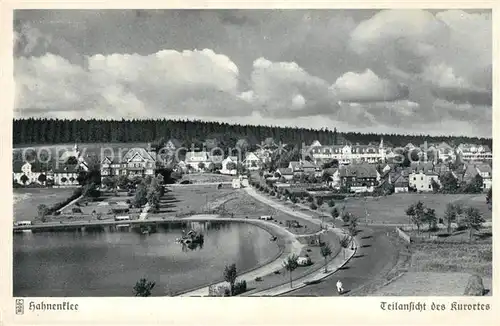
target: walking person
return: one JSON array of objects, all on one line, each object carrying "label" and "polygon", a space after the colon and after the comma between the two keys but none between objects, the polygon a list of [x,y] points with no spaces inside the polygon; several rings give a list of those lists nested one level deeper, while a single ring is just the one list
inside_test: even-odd
[{"label": "walking person", "polygon": [[344,292],[343,287],[343,285],[341,281],[339,279],[336,284],[337,290],[339,294],[342,294]]}]

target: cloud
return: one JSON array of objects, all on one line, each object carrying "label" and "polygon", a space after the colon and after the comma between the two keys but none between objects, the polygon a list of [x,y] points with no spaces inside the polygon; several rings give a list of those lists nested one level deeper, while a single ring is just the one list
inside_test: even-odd
[{"label": "cloud", "polygon": [[456,102],[478,102],[477,96],[481,94],[487,98],[491,97],[492,31],[491,13],[474,14],[458,10],[449,10],[434,14],[423,10],[382,10],[369,19],[363,21],[351,32],[349,46],[358,55],[373,63],[380,63],[385,62],[389,73],[398,72],[399,77],[405,75],[426,84],[433,89],[434,95]]},{"label": "cloud", "polygon": [[260,111],[265,115],[273,117],[317,115],[321,113],[332,113],[336,106],[333,101],[328,89],[328,84],[325,80],[311,75],[302,68],[296,62],[273,62],[262,57],[255,60],[253,64],[253,70],[251,74],[251,79],[249,83],[251,89],[241,94],[240,96],[254,105],[255,109]]},{"label": "cloud", "polygon": [[46,112],[53,110],[58,111],[74,110],[83,112],[93,110],[96,116],[118,116],[135,117],[162,116],[178,112],[195,113],[200,116],[231,114],[246,114],[244,108],[245,102],[237,97],[238,91],[238,68],[228,57],[215,53],[211,50],[198,50],[181,52],[169,50],[161,51],[148,56],[121,54],[114,54],[106,56],[100,54],[88,57],[87,68],[76,65],[59,56],[49,54],[39,57],[16,57],[15,74],[17,97],[16,107],[32,111],[37,109]]},{"label": "cloud", "polygon": [[374,72],[367,68],[363,73],[348,72],[338,78],[331,88],[337,98],[338,98],[342,101],[352,102],[391,101],[404,98],[408,96],[408,88],[404,85],[398,85],[388,80],[379,78]]}]

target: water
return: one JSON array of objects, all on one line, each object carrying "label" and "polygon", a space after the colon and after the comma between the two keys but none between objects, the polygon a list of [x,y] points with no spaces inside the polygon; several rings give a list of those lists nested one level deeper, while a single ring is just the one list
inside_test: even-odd
[{"label": "water", "polygon": [[[73,231],[37,233],[14,233],[13,278],[14,296],[132,296],[135,283],[143,277],[156,282],[152,296],[170,295],[221,280],[225,265],[235,263],[239,271],[248,270],[274,257],[280,251],[275,243],[270,241],[270,234],[258,227],[244,223],[232,223],[210,222],[202,223],[190,222],[188,223],[166,223],[158,227],[156,233],[142,235],[136,232],[124,230],[112,230],[85,232]],[[204,235],[204,246],[190,249],[174,241],[182,235],[182,229],[187,231],[191,228],[202,231]]]}]

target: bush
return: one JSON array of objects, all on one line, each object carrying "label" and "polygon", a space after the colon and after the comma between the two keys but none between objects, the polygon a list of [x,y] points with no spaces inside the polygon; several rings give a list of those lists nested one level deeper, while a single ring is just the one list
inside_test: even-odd
[{"label": "bush", "polygon": [[262,281],[262,277],[256,277],[255,280],[256,281],[258,282]]},{"label": "bush", "polygon": [[482,279],[479,275],[471,275],[466,286],[464,293],[465,296],[483,296],[485,291]]},{"label": "bush", "polygon": [[312,196],[308,196],[307,199],[308,202],[313,202],[314,198]]},{"label": "bush", "polygon": [[72,213],[82,213],[82,212],[81,208],[77,207],[73,207],[72,209]]},{"label": "bush", "polygon": [[239,280],[241,281],[237,281],[234,286],[234,295],[237,295],[243,293],[247,291],[247,284],[245,280]]},{"label": "bush", "polygon": [[126,202],[127,204],[131,204],[131,200],[129,199],[127,199]]},{"label": "bush", "polygon": [[328,202],[329,207],[334,207],[335,206],[335,202],[333,199]]},{"label": "bush", "polygon": [[319,207],[313,202],[312,202],[309,207],[314,210],[315,210]]}]

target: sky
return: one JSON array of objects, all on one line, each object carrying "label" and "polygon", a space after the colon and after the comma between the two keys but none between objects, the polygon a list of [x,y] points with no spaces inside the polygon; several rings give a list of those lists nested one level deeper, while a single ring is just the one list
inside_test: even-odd
[{"label": "sky", "polygon": [[492,137],[492,18],[489,10],[300,10],[193,10],[17,10],[14,14],[14,77],[16,88],[14,117],[79,118],[115,119],[130,118],[181,118],[234,123],[337,129],[341,131]]}]

